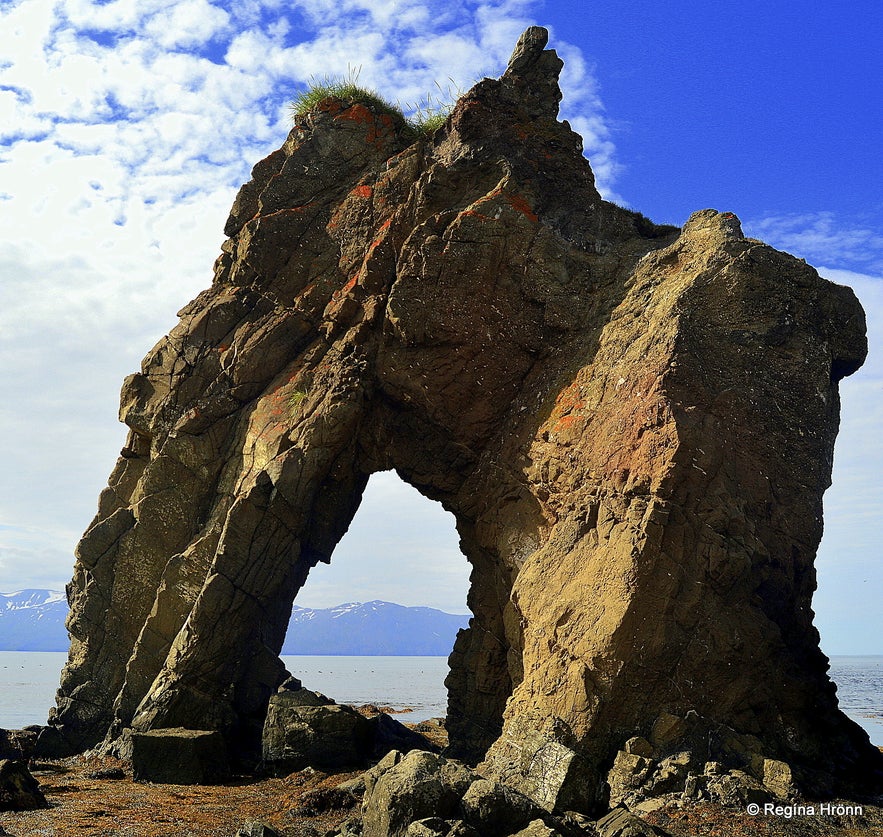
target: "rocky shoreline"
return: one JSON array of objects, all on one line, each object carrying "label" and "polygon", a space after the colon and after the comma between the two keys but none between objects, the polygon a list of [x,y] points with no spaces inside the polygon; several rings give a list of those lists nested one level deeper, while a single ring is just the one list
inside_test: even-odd
[{"label": "rocky shoreline", "polygon": [[[442,718],[405,726],[414,744],[422,741],[432,749],[391,750],[364,771],[344,767],[321,769],[307,765],[286,772],[277,762],[249,775],[233,774],[213,784],[194,783],[185,777],[154,782],[137,779],[138,764],[92,751],[63,759],[42,759],[34,754],[39,727],[0,733],[0,808],[26,808],[0,812],[0,835],[106,835],[110,837],[402,837],[739,837],[847,837],[883,834],[883,798],[807,800],[796,793],[776,765],[765,765],[765,782],[746,771],[726,770],[716,763],[706,763],[699,774],[695,758],[687,751],[660,759],[659,744],[635,737],[617,757],[607,777],[610,811],[594,819],[573,811],[551,813],[520,793],[441,753],[448,742]],[[25,804],[11,804],[3,778],[13,774],[33,777]],[[355,708],[328,704],[366,719],[381,717],[374,706]]]}]

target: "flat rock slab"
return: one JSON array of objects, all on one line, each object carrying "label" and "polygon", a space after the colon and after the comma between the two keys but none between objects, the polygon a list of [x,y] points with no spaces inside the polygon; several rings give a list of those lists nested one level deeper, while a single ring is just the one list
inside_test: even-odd
[{"label": "flat rock slab", "polygon": [[615,808],[597,822],[596,827],[600,837],[665,837],[668,833],[646,822],[623,808]]},{"label": "flat rock slab", "polygon": [[228,779],[231,774],[226,746],[220,733],[216,731],[193,730],[181,728],[171,728],[132,733],[132,755],[133,777],[135,781],[168,784],[218,784]]}]

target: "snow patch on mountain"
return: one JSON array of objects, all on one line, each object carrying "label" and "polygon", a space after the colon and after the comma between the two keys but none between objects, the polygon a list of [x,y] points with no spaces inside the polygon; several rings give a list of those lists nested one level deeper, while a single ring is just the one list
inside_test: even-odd
[{"label": "snow patch on mountain", "polygon": [[[282,651],[284,655],[425,656],[449,655],[458,631],[468,625],[468,616],[452,614],[426,607],[408,607],[378,600],[367,602],[350,602],[324,609],[293,607],[287,635]],[[0,651],[65,651],[70,643],[64,624],[68,611],[65,594],[59,591],[35,589],[28,589],[10,593],[0,593]]]}]

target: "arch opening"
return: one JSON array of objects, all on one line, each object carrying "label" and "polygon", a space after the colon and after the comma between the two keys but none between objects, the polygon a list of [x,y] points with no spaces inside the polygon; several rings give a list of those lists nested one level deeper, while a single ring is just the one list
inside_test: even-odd
[{"label": "arch opening", "polygon": [[[433,667],[425,674],[439,681],[420,685],[421,694],[439,695],[450,740],[450,752],[462,759],[477,763],[502,730],[504,706],[515,685],[511,670],[512,643],[506,639],[504,611],[509,604],[509,584],[502,584],[497,560],[473,541],[471,525],[461,519],[459,529],[455,516],[390,470],[373,473],[345,532],[331,551],[314,566],[293,599],[291,620],[280,654],[282,658],[301,655],[297,645],[298,623],[304,616],[346,620],[356,609],[364,619],[371,603],[393,605],[374,622],[379,633],[373,646],[363,640],[350,645],[332,643],[324,646],[329,655],[382,656],[411,653],[423,655],[443,654],[447,658],[445,667]],[[445,633],[443,640],[428,644],[413,641],[397,653],[386,618],[416,627],[430,620]],[[334,692],[335,688],[349,691],[338,676],[324,670],[316,681],[303,684],[322,692],[327,683],[329,696],[347,703],[347,695]],[[387,703],[381,668],[375,668],[373,689],[377,700]],[[423,610],[430,608],[441,614],[400,611],[398,606]],[[352,695],[365,695],[365,688],[352,690]],[[403,692],[386,689],[392,696]]]}]

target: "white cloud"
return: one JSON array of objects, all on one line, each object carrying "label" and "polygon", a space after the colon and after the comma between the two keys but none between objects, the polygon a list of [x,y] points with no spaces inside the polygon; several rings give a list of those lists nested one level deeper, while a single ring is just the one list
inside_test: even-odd
[{"label": "white cloud", "polygon": [[824,262],[883,274],[883,230],[870,219],[841,218],[829,211],[819,211],[765,217],[748,221],[744,227],[746,234],[759,238],[814,263]]},{"label": "white cloud", "polygon": [[144,33],[154,38],[159,45],[165,49],[172,49],[180,47],[192,47],[203,44],[227,29],[231,18],[227,12],[203,0],[186,0],[160,11],[149,19],[144,27]]},{"label": "white cloud", "polygon": [[[0,247],[0,457],[10,479],[0,489],[0,589],[62,582],[69,577],[74,543],[88,523],[125,435],[116,418],[119,385],[152,344],[175,324],[174,312],[209,283],[225,217],[239,184],[248,178],[251,166],[285,140],[287,102],[309,78],[361,66],[360,81],[396,101],[415,102],[452,78],[465,91],[479,76],[500,74],[520,31],[533,20],[534,0],[448,3],[420,0],[300,0],[248,0],[234,5],[198,0],[30,0],[0,6],[0,223],[4,232]],[[568,58],[564,78],[570,119],[587,130],[587,150],[597,147],[599,180],[613,176],[612,150],[594,83],[577,49],[555,39],[554,45]],[[438,606],[462,608],[463,561],[453,541],[431,560],[438,574],[427,586],[438,592]]]}]

